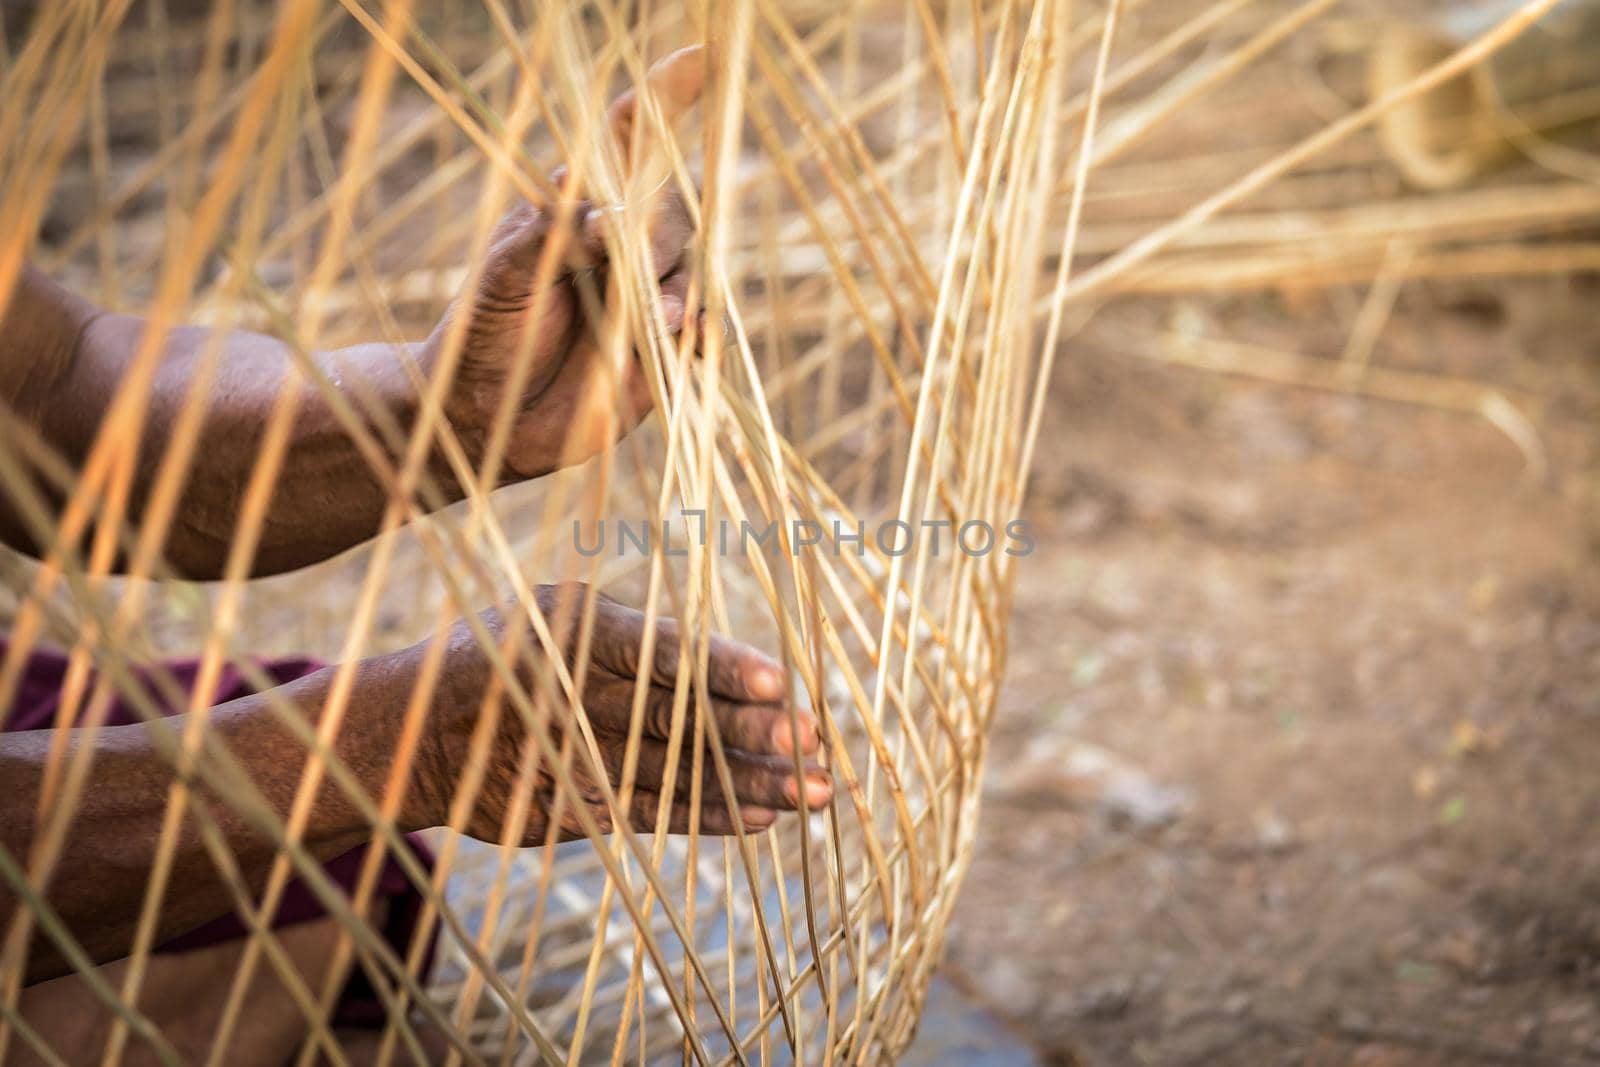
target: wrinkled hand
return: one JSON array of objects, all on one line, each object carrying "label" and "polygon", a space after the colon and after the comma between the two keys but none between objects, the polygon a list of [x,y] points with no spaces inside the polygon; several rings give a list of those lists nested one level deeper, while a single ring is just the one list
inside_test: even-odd
[{"label": "wrinkled hand", "polygon": [[[467,316],[466,336],[449,403],[450,421],[476,441],[487,439],[507,390],[521,376],[521,400],[504,459],[503,480],[530,479],[585,461],[609,448],[646,418],[652,405],[647,379],[636,353],[617,374],[605,350],[606,249],[603,238],[604,209],[584,198],[573,212],[562,259],[541,289],[540,262],[548,242],[558,237],[555,209],[523,204],[502,220],[492,235],[486,263],[476,290],[460,295],[425,346],[435,358],[455,320]],[[686,253],[694,228],[681,194],[665,181],[627,210],[645,212],[653,266],[669,331],[676,336],[683,328],[690,273]],[[689,109],[700,96],[704,78],[704,55],[698,46],[672,54],[651,69],[648,83],[669,119]],[[638,100],[631,89],[617,98],[607,114],[630,171],[666,174],[650,142],[632,143]],[[640,158],[627,159],[633,147]]]},{"label": "wrinkled hand", "polygon": [[[784,689],[780,666],[756,649],[718,636],[711,637],[707,674],[712,728],[719,733],[746,831],[770,826],[779,811],[821,807],[831,795],[832,776],[811,758],[821,747],[816,720],[806,711],[791,712],[781,703]],[[469,763],[473,735],[480,723],[491,672],[478,641],[464,622],[458,623],[445,666],[449,707],[436,716],[423,747],[418,793],[432,809],[419,820],[431,826],[443,822]],[[643,614],[598,596],[582,698],[612,788],[621,779],[645,628]],[[519,842],[526,847],[546,844],[557,807],[558,780],[526,729],[517,708],[501,700],[483,781],[465,829],[473,837],[496,843],[517,805],[519,777],[529,745],[537,761],[528,816]],[[666,773],[679,640],[677,622],[665,618],[658,622],[628,822],[637,832],[654,830]],[[611,813],[582,749],[569,707],[538,709],[556,749],[567,739],[574,750],[570,765],[579,791],[562,805],[556,840],[586,836],[572,804],[584,804],[605,831],[614,828]],[[737,831],[708,742],[702,761],[698,830],[707,835],[727,835]],[[537,599],[561,647],[570,647],[586,587],[574,584],[539,587]],[[697,695],[689,693],[669,823],[670,833],[687,833],[690,823],[690,782]],[[519,608],[513,605],[480,616],[498,642],[509,625],[524,626],[532,649],[540,646]],[[517,662],[518,679],[539,699],[535,678],[542,663]],[[795,751],[802,756],[803,777],[795,777]]]}]

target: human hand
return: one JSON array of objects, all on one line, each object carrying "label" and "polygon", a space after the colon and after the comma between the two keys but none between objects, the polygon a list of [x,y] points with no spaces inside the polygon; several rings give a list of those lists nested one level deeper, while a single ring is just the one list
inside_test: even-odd
[{"label": "human hand", "polygon": [[[503,461],[503,480],[530,479],[585,461],[607,449],[641,422],[653,406],[647,379],[636,353],[618,373],[604,348],[606,247],[603,239],[604,209],[585,199],[578,202],[562,260],[541,288],[540,263],[549,242],[557,238],[554,208],[523,204],[501,221],[491,237],[487,260],[476,290],[460,295],[424,347],[435,360],[454,319],[467,316],[465,340],[447,409],[453,425],[474,440],[485,440],[498,415],[507,389],[521,377],[521,399]],[[663,180],[626,209],[645,213],[652,262],[668,331],[677,336],[685,324],[690,273],[686,252],[694,227],[681,194],[666,181],[658,150],[644,137],[632,136],[639,102],[631,89],[613,101],[607,116],[631,174],[660,172]],[[668,122],[694,105],[704,83],[704,52],[699,46],[674,52],[651,68],[648,83]]]},{"label": "human hand", "polygon": [[[754,831],[772,824],[779,811],[821,807],[831,795],[832,776],[813,759],[821,747],[817,724],[810,712],[786,709],[780,665],[752,647],[715,635],[711,638],[707,671],[711,724],[720,737],[745,830]],[[425,810],[416,821],[426,826],[443,823],[470,757],[473,736],[480,723],[491,672],[479,642],[463,620],[449,643],[443,704],[424,741],[417,792]],[[609,782],[616,789],[622,775],[645,627],[644,615],[601,596],[597,600],[582,697]],[[674,619],[658,620],[628,820],[635,831],[653,831],[665,781],[680,633]],[[494,738],[465,832],[484,841],[499,842],[507,819],[518,807],[519,778],[530,739],[518,710],[503,700],[497,709]],[[585,806],[605,831],[613,829],[611,811],[582,751],[574,752],[570,765],[578,790],[563,806],[555,840],[585,837],[574,803]],[[557,778],[541,751],[519,844],[525,847],[547,844],[556,812]],[[699,833],[724,836],[737,830],[707,743],[700,783]],[[585,595],[584,585],[541,586],[535,594],[559,644],[566,648]],[[689,694],[668,831],[686,833],[690,823],[690,780],[696,693]],[[582,747],[569,709],[545,707],[538,710],[556,750],[566,741]],[[506,625],[528,626],[514,604],[505,611],[493,609],[480,616],[495,640],[503,643]],[[540,703],[535,677],[544,663],[517,662],[518,677]],[[795,751],[802,757],[803,777],[796,777]]]}]

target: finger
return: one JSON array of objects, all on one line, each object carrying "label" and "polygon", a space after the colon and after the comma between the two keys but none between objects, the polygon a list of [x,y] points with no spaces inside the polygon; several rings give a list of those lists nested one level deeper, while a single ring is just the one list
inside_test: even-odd
[{"label": "finger", "polygon": [[[782,810],[816,809],[826,804],[833,791],[832,775],[818,763],[807,761],[797,775],[793,760],[727,749],[724,753],[732,788],[741,805],[751,804]],[[635,761],[633,783],[635,788],[660,793],[666,788],[669,768],[669,746],[661,741],[641,740]],[[622,738],[603,738],[599,740],[602,762],[611,781],[620,785],[624,775],[626,743]],[[702,802],[720,801],[725,795],[714,758],[708,751],[702,758],[700,781]],[[672,778],[675,799],[686,800],[692,794],[691,756],[682,748]]]},{"label": "finger", "polygon": [[659,279],[668,276],[686,265],[686,251],[694,233],[693,219],[682,194],[676,187],[668,187],[654,198],[649,227],[649,245],[652,265]]},{"label": "finger", "polygon": [[[659,104],[665,122],[669,125],[696,103],[702,94],[706,75],[706,60],[704,46],[694,45],[676,51],[656,62],[646,73],[645,87]],[[633,150],[633,133],[639,110],[639,98],[636,88],[630,88],[619,95],[608,108],[608,115],[612,129],[625,156]]]},{"label": "finger", "polygon": [[[601,213],[589,198],[575,197],[570,208],[570,218],[576,221],[576,230],[571,249],[566,257],[573,269],[589,269],[603,264],[607,254],[602,232],[595,221]],[[568,168],[564,163],[551,171],[549,180],[552,185],[566,192]],[[560,202],[547,206],[546,214],[559,214],[561,207]]]},{"label": "finger", "polygon": [[[801,774],[796,774],[793,761],[774,756],[761,756],[728,749],[724,754],[732,788],[741,805],[753,804],[780,810],[816,810],[826,805],[833,793],[833,778],[827,770],[814,762],[804,763]],[[704,761],[702,792],[702,804],[714,806],[726,795],[713,757],[708,752]]]},{"label": "finger", "polygon": [[[693,219],[679,190],[672,187],[664,187],[646,202],[645,210],[648,217],[648,244],[651,268],[658,279],[674,272],[684,264],[686,250],[694,232]],[[599,249],[603,254],[607,229],[615,220],[615,214],[623,208],[602,206],[589,209],[583,218],[580,242],[586,249]]]},{"label": "finger", "polygon": [[751,646],[714,634],[710,636],[707,674],[711,694],[729,699],[744,701],[774,701],[782,698],[785,690],[783,670],[777,661]]},{"label": "finger", "polygon": [[[710,836],[730,836],[736,833],[736,824],[731,810],[720,802],[703,803],[699,812],[698,833]],[[771,826],[776,821],[778,813],[772,809],[754,805],[742,805],[740,811],[745,832],[757,832]],[[668,832],[675,834],[687,834],[690,830],[692,808],[685,802],[674,802]],[[645,830],[654,830],[654,811]]]},{"label": "finger", "polygon": [[[775,660],[752,647],[713,633],[709,641],[708,682],[711,695],[738,701],[773,702],[785,695],[782,668]],[[597,622],[591,654],[594,661],[624,679],[639,675],[645,619],[642,613],[602,597],[597,610]],[[648,675],[654,684],[670,688],[675,685],[678,672],[680,629],[676,620],[661,618],[656,625],[656,640]]]},{"label": "finger", "polygon": [[[798,753],[812,756],[820,749],[820,733],[815,719],[809,712],[797,709],[793,711],[779,704],[739,702],[712,696],[707,701],[719,736],[726,747],[754,754],[791,757]],[[670,736],[673,690],[653,686],[647,698],[645,728],[646,735],[665,740]],[[699,703],[691,694],[686,710],[688,724],[692,727]]]},{"label": "finger", "polygon": [[488,292],[503,291],[523,296],[536,279],[537,271],[548,241],[562,241],[561,263],[556,272],[561,275],[602,265],[606,257],[605,243],[584,221],[595,212],[589,200],[579,200],[572,205],[570,219],[561,226],[561,207],[555,206],[544,210],[525,204],[511,211],[498,225],[491,238],[485,285]]},{"label": "finger", "polygon": [[[815,754],[820,748],[820,730],[811,712],[768,703],[747,703],[713,697],[708,700],[720,739],[725,747],[749,753],[787,757]],[[585,704],[597,728],[624,735],[630,722],[633,703],[634,679],[595,677],[585,695]],[[672,689],[652,685],[645,694],[642,735],[663,742],[671,738],[675,696]],[[685,729],[692,729],[699,701],[690,693],[684,709]]]},{"label": "finger", "polygon": [[568,262],[576,269],[591,269],[607,263],[608,257],[601,209],[589,206],[586,200],[582,211],[575,215],[579,222],[572,252],[567,255]]}]

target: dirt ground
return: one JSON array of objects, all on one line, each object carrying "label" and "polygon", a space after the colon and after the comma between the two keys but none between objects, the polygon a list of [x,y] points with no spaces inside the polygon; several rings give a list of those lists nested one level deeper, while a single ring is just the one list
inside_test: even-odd
[{"label": "dirt ground", "polygon": [[[1539,480],[1507,437],[1479,418],[1245,381],[1144,360],[1093,327],[1071,346],[1055,392],[1054,460],[1044,456],[1031,515],[1042,547],[1022,574],[1008,687],[992,748],[984,817],[988,828],[952,927],[948,972],[1057,1064],[1600,1064],[1600,458],[1600,284],[1592,277],[1407,286],[1378,348],[1378,362],[1520,388],[1548,399],[1538,426],[1550,468]],[[1189,308],[1227,335],[1337,356],[1353,294],[1334,292],[1311,302],[1256,295]],[[1108,321],[1137,321],[1174,310],[1129,304],[1106,311]],[[1325,323],[1320,351],[1306,322]]]}]

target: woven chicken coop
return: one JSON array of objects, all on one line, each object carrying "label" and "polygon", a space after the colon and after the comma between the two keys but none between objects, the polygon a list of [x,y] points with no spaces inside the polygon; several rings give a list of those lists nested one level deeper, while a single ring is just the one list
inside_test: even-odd
[{"label": "woven chicken coop", "polygon": [[[200,460],[222,446],[203,431],[223,346],[199,346],[193,388],[154,451],[147,434],[162,345],[138,342],[85,454],[62,456],[17,412],[7,412],[0,476],[35,552],[5,558],[7,641],[0,693],[10,705],[41,648],[60,650],[63,681],[52,724],[87,740],[53,747],[26,849],[0,853],[0,890],[14,901],[0,956],[0,1051],[61,1063],[25,1012],[30,946],[49,944],[112,1022],[95,1061],[187,1061],[149,1017],[143,985],[186,818],[236,892],[244,929],[209,1061],[224,1063],[250,1018],[252,982],[273,975],[302,1019],[297,1062],[347,1062],[333,1018],[342,985],[296,974],[271,918],[295,883],[332,919],[333,955],[379,999],[380,1062],[559,1063],[849,1063],[890,1061],[910,1043],[979,827],[985,745],[1006,663],[1008,604],[1035,536],[1023,519],[1030,467],[1051,437],[1043,399],[1065,339],[1114,294],[1388,269],[1384,241],[1324,241],[1287,227],[1204,241],[1214,219],[1484,61],[1557,4],[1512,4],[1412,66],[1390,64],[1382,90],[1199,191],[1163,196],[1157,218],[1098,228],[1080,253],[1086,190],[1102,170],[1335,8],[1333,3],[1166,5],[1138,0],[871,3],[287,0],[280,2],[109,1],[5,6],[0,294],[37,270],[107,312],[143,316],[149,339],[179,329],[272,336],[290,353],[280,391],[324,398],[381,487],[380,520],[358,547],[310,567],[260,563],[275,506],[299,491],[283,452],[296,407],[279,404],[244,468],[209,582],[168,558]],[[533,480],[504,478],[521,387],[510,387],[482,441],[466,442],[445,400],[472,341],[462,315],[518,210],[565,223],[606,267],[583,267],[593,365],[568,400],[573,435],[619,438]],[[443,671],[425,672],[391,713],[404,728],[388,790],[365,794],[339,753],[337,725],[363,659],[466,640],[484,645],[503,714],[525,725],[520,765],[551,812],[544,847],[523,847],[528,812],[497,836],[467,833],[473,792],[493,755],[475,748],[448,818],[409,840],[399,812]],[[131,956],[105,979],[51,900],[57,862],[94,793],[95,735],[120,700],[142,721],[189,711],[165,756],[173,771],[159,846],[142,868]],[[673,796],[721,788],[730,756],[706,722],[712,633],[762,649],[783,666],[785,713],[814,719],[832,795],[816,809],[716,835],[673,823]],[[581,647],[604,601],[678,621],[662,803],[637,816],[634,759],[608,768],[587,708]],[[218,677],[237,675],[272,698],[268,665],[291,656],[332,665],[333,684],[315,730],[283,699],[267,699],[305,754],[297,788],[278,805],[231,771],[206,712]],[[416,417],[399,424],[366,410],[361,375],[317,355],[355,345],[406,345],[437,336],[444,365],[419,378]],[[368,850],[360,878],[341,887],[305,840],[307,807],[321,789],[348,795]],[[651,229],[668,199],[688,218],[676,306],[664,300]],[[381,864],[392,861],[421,912],[408,941],[386,940],[375,904]],[[258,878],[245,877],[220,828],[236,817],[271,844]],[[623,435],[615,385],[627,374],[652,414]],[[465,620],[494,604],[527,628],[520,645]],[[531,677],[517,662],[539,654],[561,667]]]}]

